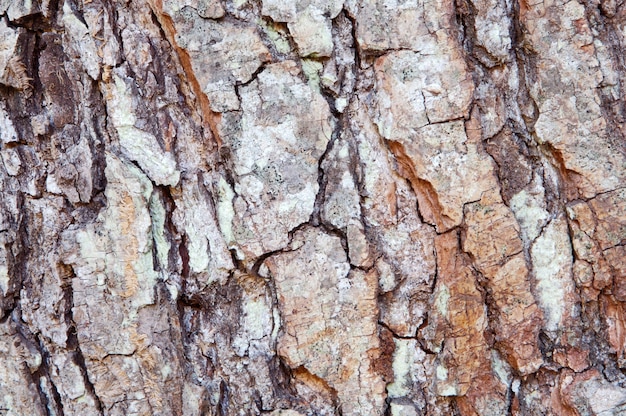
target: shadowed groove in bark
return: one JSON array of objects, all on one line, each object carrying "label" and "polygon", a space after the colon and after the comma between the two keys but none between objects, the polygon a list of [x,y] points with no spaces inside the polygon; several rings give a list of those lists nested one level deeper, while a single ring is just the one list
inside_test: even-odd
[{"label": "shadowed groove in bark", "polygon": [[194,92],[196,100],[200,103],[201,116],[206,126],[210,132],[218,147],[221,147],[222,141],[216,127],[216,118],[219,119],[220,115],[212,111],[208,100],[196,78],[191,64],[191,60],[187,51],[179,47],[175,41],[176,31],[170,17],[163,13],[161,1],[157,0],[150,3],[153,10],[153,15],[160,24],[161,32],[167,34],[168,42],[176,51],[184,72]]},{"label": "shadowed groove in bark", "polygon": [[68,327],[67,334],[67,347],[72,353],[72,360],[79,367],[87,392],[94,398],[96,405],[96,409],[100,414],[104,414],[104,410],[93,384],[90,380],[84,357],[81,351],[77,335],[77,331],[72,312],[73,304],[73,293],[71,280],[76,277],[71,266],[60,263],[58,267],[61,269],[61,273],[62,279],[66,281],[65,293],[64,298],[66,306],[65,317],[65,321]]},{"label": "shadowed groove in bark", "polygon": [[413,162],[407,154],[402,144],[396,141],[386,140],[386,144],[398,163],[399,167],[399,174],[407,179],[418,199],[418,205],[421,217],[429,224],[437,227],[438,232],[442,232],[449,228],[451,219],[442,213],[442,207],[438,199],[437,193],[432,184],[418,176],[415,170]]}]

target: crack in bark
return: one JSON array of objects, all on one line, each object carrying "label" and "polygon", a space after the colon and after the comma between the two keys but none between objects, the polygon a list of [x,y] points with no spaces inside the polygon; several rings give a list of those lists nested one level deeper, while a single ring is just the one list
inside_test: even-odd
[{"label": "crack in bark", "polygon": [[[22,324],[21,311],[16,309],[16,313],[12,318],[18,333],[24,341],[36,349],[41,358],[41,362],[37,369],[29,372],[31,381],[36,388],[42,404],[48,416],[57,415],[64,416],[62,400],[58,391],[50,376],[50,355],[38,333],[34,335],[26,324]],[[48,381],[52,397],[49,397],[42,384]]]},{"label": "crack in bark", "polygon": [[104,414],[104,409],[101,401],[95,390],[95,386],[90,379],[84,356],[81,349],[76,330],[77,330],[72,311],[73,305],[73,290],[71,284],[71,280],[77,277],[76,276],[71,265],[62,264],[68,284],[65,290],[66,309],[65,314],[65,321],[68,327],[67,334],[67,346],[69,351],[72,351],[72,357],[74,364],[76,364],[80,370],[86,390],[94,399],[96,405],[96,409],[100,414]]},{"label": "crack in bark", "polygon": [[162,5],[160,0],[150,0],[150,5],[162,31],[165,35],[173,50],[175,50],[187,80],[191,86],[199,105],[200,113],[201,117],[204,122],[205,131],[209,130],[219,149],[222,146],[223,142],[219,133],[218,126],[221,114],[214,112],[211,108],[207,97],[204,93],[196,77],[191,60],[191,58],[186,50],[178,45],[175,38],[176,30],[172,18],[164,13],[162,9]]},{"label": "crack in bark", "polygon": [[423,222],[435,227],[438,233],[446,232],[450,227],[452,220],[442,212],[443,208],[439,201],[438,195],[433,185],[425,179],[419,177],[409,156],[408,156],[404,147],[400,142],[389,140],[384,140],[390,152],[394,155],[399,167],[398,174],[402,177],[408,180],[418,200],[418,209]]},{"label": "crack in bark", "polygon": [[[365,191],[366,187],[363,170],[363,158],[357,146],[355,136],[357,127],[350,124],[353,113],[348,110],[344,113],[337,110],[333,100],[339,96],[348,98],[348,109],[356,108],[358,99],[367,100],[373,86],[371,68],[367,69],[376,56],[407,48],[390,49],[383,51],[368,51],[358,43],[357,32],[358,25],[363,24],[356,16],[352,15],[346,6],[339,13],[349,21],[353,45],[354,61],[349,70],[355,79],[355,86],[348,91],[339,89],[339,93],[322,86],[321,93],[328,103],[336,123],[325,150],[317,161],[317,178],[318,190],[315,196],[314,208],[307,221],[300,224],[288,231],[288,241],[284,248],[260,254],[251,265],[238,261],[237,256],[233,255],[234,268],[230,272],[229,282],[223,287],[213,287],[189,297],[184,295],[172,300],[176,302],[182,341],[177,347],[185,370],[184,382],[190,380],[194,371],[202,370],[202,366],[191,364],[194,358],[190,343],[195,342],[193,331],[202,331],[189,323],[194,319],[200,319],[213,331],[224,331],[218,335],[228,339],[224,345],[231,345],[235,329],[210,327],[215,322],[206,317],[213,313],[222,312],[241,303],[244,295],[238,294],[235,273],[246,273],[258,279],[263,272],[262,266],[273,256],[290,251],[295,233],[309,227],[315,227],[322,232],[339,238],[343,249],[349,256],[350,248],[346,230],[330,223],[323,218],[323,208],[327,201],[329,184],[336,179],[333,173],[323,167],[329,160],[330,151],[345,140],[349,153],[348,169],[359,197],[359,217],[354,219],[363,227],[368,246],[372,248],[373,264],[367,267],[350,265],[350,270],[372,271],[383,257],[373,238],[378,230],[370,224],[365,204]],[[456,6],[456,23],[452,29],[458,36],[466,52],[465,59],[477,85],[482,81],[488,80],[503,92],[507,114],[502,127],[489,137],[482,137],[483,141],[493,139],[494,146],[502,146],[496,138],[509,132],[504,130],[509,128],[519,149],[515,149],[515,155],[529,165],[532,174],[529,181],[520,185],[521,189],[527,189],[532,182],[542,180],[546,190],[544,198],[548,204],[549,218],[540,228],[538,237],[529,242],[525,241],[523,251],[526,265],[529,269],[529,280],[536,285],[531,257],[531,251],[539,237],[544,237],[548,225],[563,212],[565,205],[580,201],[588,202],[609,191],[600,193],[592,197],[584,198],[578,195],[573,199],[567,188],[578,181],[577,173],[566,167],[564,152],[550,144],[540,144],[534,132],[534,126],[539,116],[539,110],[529,91],[533,83],[537,82],[537,73],[540,69],[536,65],[533,47],[524,37],[524,29],[520,17],[520,3],[515,1],[505,12],[511,19],[509,31],[513,43],[509,51],[510,61],[498,62],[499,58],[477,42],[475,30],[477,6],[458,0]],[[30,123],[24,116],[41,112],[37,102],[43,101],[42,86],[38,70],[41,45],[40,33],[61,29],[47,26],[61,20],[56,18],[37,24],[38,15],[8,23],[14,27],[23,28],[30,32],[24,43],[26,66],[34,80],[35,97],[26,101],[18,92],[0,86],[0,93],[4,94],[9,114],[19,132],[18,143],[2,143],[1,150],[17,149],[21,151],[27,145],[33,152],[45,149],[42,144],[52,136],[47,133],[38,139],[32,138]],[[219,147],[218,166],[209,167],[224,177],[234,191],[236,182],[232,175],[234,170],[225,146],[220,147],[221,141],[217,133],[221,114],[210,111],[208,100],[202,91],[194,74],[190,58],[185,50],[176,45],[171,18],[163,14],[160,2],[156,0],[150,3],[151,10],[150,18],[157,25],[161,38],[168,42],[178,60],[175,65],[182,68],[178,73],[180,84],[176,88],[189,88],[193,93],[182,93],[188,107],[204,121],[204,136],[210,130]],[[412,162],[400,143],[386,141],[383,146],[386,158],[394,157],[398,168],[393,174],[394,180],[405,180],[410,185],[409,189],[418,200],[416,215],[421,222],[434,229],[437,235],[443,232],[437,225],[445,221],[441,217],[443,208],[433,184],[417,176]],[[94,115],[88,127],[88,120],[75,121],[76,126],[93,129],[94,133],[89,144],[95,162],[91,173],[95,179],[98,173],[102,176],[95,181],[89,204],[77,203],[72,207],[66,202],[65,210],[74,209],[72,223],[78,227],[87,223],[88,216],[93,220],[106,205],[103,192],[107,184],[103,174],[105,162],[102,157],[106,144],[95,145],[93,139],[109,142],[106,131],[99,131],[108,117],[106,105],[92,109]],[[162,201],[166,211],[165,236],[169,244],[169,268],[160,272],[181,275],[182,294],[186,293],[185,288],[190,278],[189,237],[184,230],[177,230],[172,221],[175,210],[182,209],[176,205],[171,193],[177,189],[159,186],[151,181],[155,192]],[[586,338],[584,342],[593,346],[590,356],[591,365],[602,369],[604,379],[623,381],[619,368],[607,342],[604,325],[595,315],[602,313],[598,308],[599,301],[580,304]],[[310,374],[304,367],[291,369],[276,353],[275,341],[271,347],[272,355],[268,359],[274,393],[286,401],[275,401],[275,408],[307,407],[301,401],[295,383],[299,377],[313,377],[315,382],[326,383],[325,389],[331,389],[326,380]],[[30,245],[38,241],[28,226],[31,214],[27,206],[16,221],[17,240],[3,246],[10,255],[8,271],[13,280],[11,284],[18,288],[33,285],[26,263],[32,262]],[[72,314],[73,292],[70,280],[75,277],[71,267],[67,271],[62,264],[61,276],[63,293],[66,306],[64,313],[65,322],[68,326],[68,349],[75,363],[80,369],[87,392],[95,397],[97,410],[104,415],[104,405],[95,393],[95,388],[89,379],[89,373],[78,340],[77,328]],[[62,414],[63,397],[49,378],[51,369],[50,353],[42,336],[38,336],[37,343],[44,362],[33,379],[48,410],[59,408],[58,413]],[[471,253],[465,252],[462,232],[465,226],[465,208],[461,226],[450,227],[450,232],[457,233],[459,256],[466,256],[471,260],[470,267],[476,277],[475,286],[482,294],[482,303],[488,307],[488,315],[486,332],[493,331],[495,301],[486,277],[480,273],[476,265],[477,259]],[[209,376],[209,381],[194,380],[194,384],[204,386],[204,395],[209,391],[214,381],[219,380],[216,392],[218,399],[214,409],[219,414],[227,415],[240,410],[234,396],[237,390],[236,379],[223,374]],[[624,61],[619,55],[619,41],[611,32],[618,23],[603,9],[586,3],[587,21],[599,20],[602,32],[595,37],[610,45],[612,65],[619,65],[619,73],[624,73]],[[613,100],[608,94],[608,85],[597,92],[601,98],[603,114],[613,132],[622,132],[614,136],[623,138],[623,131],[619,129],[620,117],[626,112],[623,102]],[[378,327],[387,330],[397,339],[417,340],[421,349],[430,355],[441,355],[428,349],[424,331],[434,319],[427,309],[413,336],[404,336],[393,332],[388,324],[379,318]],[[279,311],[271,316],[271,333],[281,325],[278,314],[282,313],[274,279],[263,277],[263,284],[271,300],[267,302],[272,311]],[[53,197],[44,190],[46,177],[36,180],[34,196],[27,197],[23,190],[30,179],[21,175],[19,187],[18,206],[25,206],[25,199],[43,199]],[[261,35],[262,40],[271,51],[274,60],[278,62],[291,59],[301,64],[302,59],[298,57],[297,46],[287,27],[285,31],[291,46],[289,54],[281,54],[270,43],[267,36]],[[239,364],[251,359],[250,355],[222,362],[224,358],[218,355],[219,346],[211,345],[212,351],[202,351],[201,355],[214,363],[216,374],[235,361]],[[495,80],[494,71],[512,70],[517,64],[519,91],[505,88]],[[500,172],[508,167],[506,160],[501,161],[489,152],[489,142],[482,147],[488,152],[497,173],[501,199],[509,207],[510,203],[502,190],[506,177]],[[228,19],[253,25],[253,17],[260,14],[261,6],[259,1],[254,1],[242,14],[249,13],[245,19],[234,15],[232,4],[227,5],[230,9]],[[561,371],[550,355],[557,344],[545,334],[541,334],[542,355],[547,359],[549,368]],[[10,306],[4,308],[8,312],[2,322],[7,322],[9,315],[19,316],[21,297],[20,290],[13,290],[10,294]],[[424,412],[435,411],[428,406],[452,406],[454,414],[460,414],[460,406],[456,399],[437,398],[433,403],[426,401]],[[262,407],[270,406],[256,389],[250,395],[250,409],[263,413],[270,413]],[[113,31],[121,46],[123,40],[116,22],[120,17],[109,2],[104,3],[113,25]],[[442,253],[434,253],[435,271],[429,286],[430,293],[434,293],[438,284]],[[248,85],[257,78],[260,73],[266,69],[267,63],[263,63],[256,70],[249,81],[235,84],[235,90],[240,100],[240,88]],[[86,100],[91,108],[95,103],[104,100],[104,80],[100,80],[99,98],[94,94]],[[555,188],[549,184],[549,166],[554,167],[561,177]],[[211,207],[206,214],[216,216],[214,192],[204,188]],[[568,220],[568,233],[570,248],[578,259],[573,245],[574,224]],[[513,387],[508,384],[508,414],[513,413]],[[518,398],[524,396],[523,390],[537,374],[532,374],[521,381],[522,385]],[[333,405],[337,408],[336,412],[342,414],[338,392],[334,391]],[[236,310],[233,316],[224,317],[225,326],[232,325],[236,327]],[[156,258],[156,243],[153,235],[152,244],[155,269],[159,268]],[[53,15],[58,14],[59,2],[53,1],[50,9]],[[522,251],[507,255],[499,261],[503,264]],[[388,398],[384,412],[390,415],[392,400]],[[75,3],[71,2],[76,10],[76,18],[85,22]],[[612,296],[609,288],[605,288],[600,296],[606,297]],[[324,64],[338,58],[333,55],[327,62],[325,58],[316,61]],[[209,400],[203,396],[205,411],[209,412]],[[470,106],[483,104],[475,96]],[[157,60],[157,48],[153,46],[150,53]],[[48,379],[49,387],[41,383],[44,376]],[[490,347],[499,350],[498,345],[491,342]],[[337,34],[333,31],[333,41],[337,43]],[[433,211],[432,219],[424,210]],[[376,300],[381,308],[380,292]],[[451,120],[446,120],[430,124],[446,123]],[[194,111],[195,103],[200,103],[199,108]],[[335,20],[332,24],[334,30],[338,24]],[[403,282],[413,276],[404,276]],[[623,91],[623,85],[619,84],[619,91]],[[261,17],[270,23],[271,18]],[[34,335],[27,329],[29,338]],[[103,114],[102,118],[97,118],[96,114]],[[41,163],[49,163],[44,157]],[[621,246],[623,242],[608,248]],[[425,392],[428,386],[420,386]],[[454,120],[465,120],[466,116]],[[151,123],[157,119],[146,119]],[[537,372],[547,371],[545,367]],[[119,149],[106,149],[114,152]],[[137,78],[141,74],[132,74]],[[469,201],[464,206],[476,201]],[[549,377],[556,377],[556,372]],[[84,85],[85,92],[89,86]]]}]

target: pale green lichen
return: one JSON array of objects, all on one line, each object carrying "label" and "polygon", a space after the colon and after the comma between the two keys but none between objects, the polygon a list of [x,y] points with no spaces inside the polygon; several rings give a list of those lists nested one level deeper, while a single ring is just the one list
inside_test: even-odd
[{"label": "pale green lichen", "polygon": [[291,51],[291,47],[288,40],[288,36],[286,32],[282,29],[271,23],[269,23],[262,19],[258,19],[257,23],[261,28],[266,35],[270,40],[278,52],[283,54],[287,54]]},{"label": "pale green lichen", "polygon": [[403,397],[409,394],[411,390],[410,375],[411,370],[414,346],[414,341],[402,339],[394,339],[395,349],[393,356],[392,366],[394,377],[394,382],[387,385],[387,391],[389,398],[396,398]]},{"label": "pale green lichen", "polygon": [[305,76],[308,84],[311,89],[319,93],[321,83],[320,74],[323,70],[323,66],[322,63],[315,60],[307,59],[302,59],[302,69]]},{"label": "pale green lichen", "polygon": [[447,380],[448,376],[448,372],[446,368],[441,365],[438,365],[436,369],[436,375],[438,380]]},{"label": "pale green lichen", "polygon": [[440,396],[456,396],[458,393],[458,391],[455,380],[448,380],[449,374],[448,369],[441,364],[439,364],[436,368],[435,372],[437,381],[437,391]]},{"label": "pale green lichen", "polygon": [[188,244],[187,244],[189,259],[189,264],[190,270],[194,273],[201,273],[208,270],[210,258],[208,252],[209,248],[207,239],[203,232],[197,230],[194,226],[186,227],[186,231],[188,239]]},{"label": "pale green lichen", "polygon": [[437,309],[442,316],[446,317],[448,312],[448,304],[450,297],[449,289],[444,285],[442,284],[436,296],[435,301],[435,305]]}]

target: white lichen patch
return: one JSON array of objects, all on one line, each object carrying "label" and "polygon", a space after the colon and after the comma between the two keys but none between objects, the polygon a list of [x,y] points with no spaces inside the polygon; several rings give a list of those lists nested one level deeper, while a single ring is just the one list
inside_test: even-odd
[{"label": "white lichen patch", "polygon": [[[132,327],[137,319],[137,311],[141,308],[155,303],[154,288],[159,277],[154,268],[152,251],[154,243],[149,203],[153,188],[149,179],[136,167],[126,163],[110,152],[106,157],[107,165],[105,171],[108,185],[105,192],[107,207],[98,216],[95,222],[80,230],[69,229],[64,235],[65,261],[73,267],[77,277],[72,282],[74,297],[73,315],[78,329],[85,337],[80,341],[83,354],[94,359],[101,359],[107,354],[131,354],[136,349]],[[114,336],[109,332],[112,326],[117,328]]]},{"label": "white lichen patch", "polygon": [[412,339],[400,339],[394,338],[395,350],[394,350],[392,366],[394,377],[394,381],[387,385],[387,393],[389,398],[400,398],[409,395],[414,388],[414,382],[424,381],[426,377],[422,363],[425,357],[425,353],[420,348],[416,340]]},{"label": "white lichen patch", "polygon": [[485,48],[496,60],[501,62],[508,60],[511,46],[510,29],[511,22],[507,8],[507,2],[500,0],[473,0],[472,2],[477,10],[474,25],[476,29],[476,38],[479,44]]},{"label": "white lichen patch", "polygon": [[107,108],[110,119],[117,131],[121,148],[125,155],[130,159],[137,162],[142,169],[156,184],[172,186],[176,185],[180,178],[180,173],[176,167],[176,162],[172,153],[163,151],[156,138],[150,133],[135,127],[136,120],[135,109],[136,104],[133,100],[133,95],[127,83],[118,74],[113,74],[114,83],[109,84],[109,95],[107,101]]},{"label": "white lichen patch", "polygon": [[100,64],[101,60],[98,54],[98,49],[96,45],[95,40],[91,37],[89,29],[86,24],[77,17],[72,9],[70,2],[66,0],[63,5],[63,22],[67,35],[72,39],[73,43],[80,46],[77,51],[80,55],[80,59],[88,74],[93,80],[97,80],[100,75]]},{"label": "white lichen patch", "polygon": [[233,204],[233,202],[235,195],[230,185],[221,175],[218,180],[217,189],[218,187],[217,216],[219,226],[223,236],[227,244],[233,244],[235,241],[232,228],[233,219],[235,214]]},{"label": "white lichen patch", "polygon": [[530,190],[524,189],[519,192],[512,197],[509,204],[520,226],[522,239],[528,245],[538,237],[542,229],[549,219],[549,214],[546,209],[545,204],[545,192],[543,187],[536,180],[534,185]]},{"label": "white lichen patch", "polygon": [[297,0],[263,0],[262,14],[271,18],[277,22],[287,23],[289,30],[297,45],[300,56],[304,57],[308,56],[325,57],[330,56],[333,51],[333,40],[331,30],[331,22],[341,11],[343,4],[343,0],[315,0],[311,1]]},{"label": "white lichen patch", "polygon": [[546,226],[541,234],[535,241],[531,248],[531,257],[534,275],[536,279],[536,293],[538,304],[544,313],[545,327],[548,331],[555,332],[561,327],[561,323],[569,314],[572,306],[574,290],[572,276],[572,264],[573,260],[567,225],[566,221],[561,216],[554,219]]},{"label": "white lichen patch", "polygon": [[279,249],[288,243],[288,231],[309,219],[319,187],[317,180],[318,170],[318,160],[325,150],[332,131],[332,117],[327,103],[322,96],[300,80],[299,71],[295,63],[289,61],[270,65],[250,84],[241,88],[242,108],[241,129],[224,136],[225,143],[232,149],[235,178],[235,188],[233,234],[245,256],[255,257],[267,252]]},{"label": "white lichen patch", "polygon": [[195,76],[208,99],[212,110],[216,112],[222,112],[240,109],[239,99],[235,90],[235,85],[249,82],[259,67],[270,59],[269,51],[262,42],[256,27],[247,27],[234,24],[227,21],[218,22],[210,19],[204,19],[194,10],[190,8],[184,8],[172,15],[177,32],[176,41],[180,47],[184,48],[189,55]]},{"label": "white lichen patch", "polygon": [[[3,103],[0,103],[0,142],[4,144],[18,141],[18,135],[11,119],[6,112]],[[0,32],[1,30],[2,20],[0,20]]]},{"label": "white lichen patch", "polygon": [[511,386],[512,378],[511,367],[500,355],[496,350],[491,350],[491,362],[492,368],[494,372],[502,383],[507,386]]},{"label": "white lichen patch", "polygon": [[446,121],[466,116],[473,95],[474,85],[463,58],[449,54],[443,49],[428,55],[406,51],[392,52],[378,59],[375,64],[377,85],[379,86],[378,94],[377,123],[383,136],[389,139],[410,133],[430,123]]},{"label": "white lichen patch", "polygon": [[0,264],[0,291],[3,296],[6,296],[8,290],[9,282],[8,270],[6,262],[6,254],[3,248],[0,252],[1,257],[0,259],[1,263]]},{"label": "white lichen patch", "polygon": [[182,182],[182,198],[177,201],[177,208],[173,216],[173,220],[176,227],[184,231],[188,240],[187,246],[189,259],[189,268],[193,275],[197,275],[198,283],[200,288],[215,282],[225,283],[230,271],[233,267],[232,259],[225,240],[213,212],[215,212],[213,201],[208,198],[208,193],[203,189],[204,184],[198,181],[196,176]]}]

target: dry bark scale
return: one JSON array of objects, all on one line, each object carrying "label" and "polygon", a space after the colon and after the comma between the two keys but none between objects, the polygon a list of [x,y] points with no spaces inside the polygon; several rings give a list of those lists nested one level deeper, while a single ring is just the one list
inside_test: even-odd
[{"label": "dry bark scale", "polygon": [[626,6],[619,0],[0,0],[0,415],[442,415],[626,415]]}]

